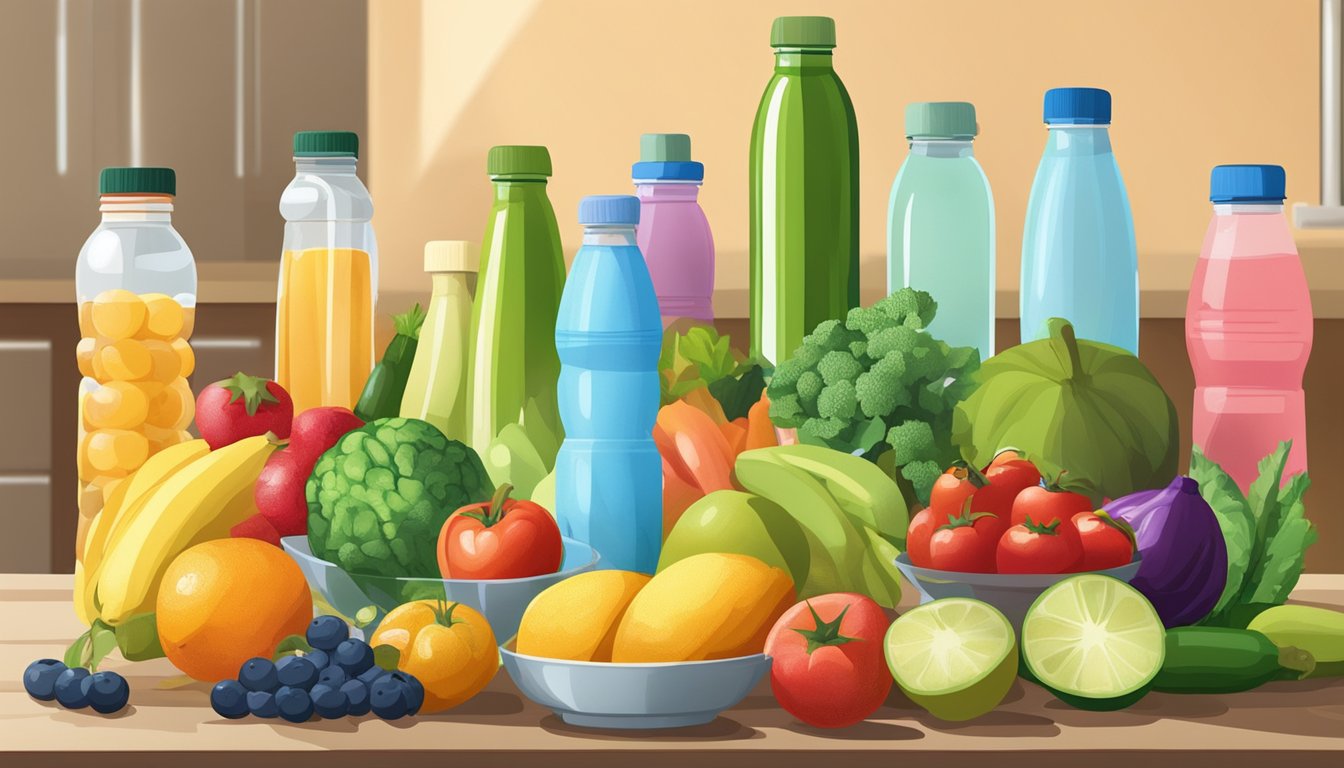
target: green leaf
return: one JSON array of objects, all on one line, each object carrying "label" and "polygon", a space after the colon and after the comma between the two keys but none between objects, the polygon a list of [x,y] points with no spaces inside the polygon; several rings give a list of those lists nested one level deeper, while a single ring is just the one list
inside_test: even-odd
[{"label": "green leaf", "polygon": [[1248,603],[1257,585],[1256,574],[1261,571],[1269,542],[1278,530],[1281,522],[1281,511],[1279,503],[1279,492],[1287,459],[1289,443],[1281,443],[1274,451],[1258,463],[1258,477],[1251,484],[1247,497],[1254,522],[1253,544],[1247,577],[1238,596],[1238,603]]},{"label": "green leaf", "polygon": [[143,613],[131,617],[115,627],[114,632],[117,644],[122,656],[129,661],[142,661],[164,657],[164,652],[159,641],[155,613]]},{"label": "green leaf", "polygon": [[375,666],[388,671],[395,671],[398,667],[400,657],[400,653],[396,647],[384,644],[381,644],[373,648]]},{"label": "green leaf", "polygon": [[97,671],[98,666],[105,658],[109,654],[117,648],[117,640],[113,628],[99,619],[94,621],[90,629],[90,640],[85,649],[85,656],[81,665],[93,672]]},{"label": "green leaf", "polygon": [[379,610],[376,605],[368,605],[358,610],[354,616],[354,625],[356,628],[363,629],[374,623],[378,619]]},{"label": "green leaf", "polygon": [[1255,534],[1255,523],[1249,504],[1237,485],[1217,464],[1206,457],[1199,448],[1194,447],[1190,464],[1190,476],[1198,483],[1201,495],[1211,508],[1218,520],[1227,549],[1228,569],[1226,585],[1211,615],[1218,615],[1230,607],[1241,592],[1243,583],[1250,568]]},{"label": "green leaf", "polygon": [[749,409],[759,401],[766,384],[762,368],[758,366],[751,366],[738,379],[730,376],[711,383],[708,387],[710,393],[719,403],[723,409],[726,417],[729,421],[748,416]]},{"label": "green leaf", "polygon": [[394,315],[393,320],[396,335],[404,336],[414,340],[418,340],[423,323],[427,317],[417,301],[406,313]]},{"label": "green leaf", "polygon": [[294,634],[286,637],[280,641],[273,656],[277,660],[284,656],[307,654],[312,652],[312,648],[303,635]]},{"label": "green leaf", "polygon": [[84,666],[87,653],[90,643],[92,629],[86,631],[76,638],[67,649],[63,657],[63,661],[66,666],[71,668]]},{"label": "green leaf", "polygon": [[1305,473],[1292,476],[1287,486],[1278,493],[1277,504],[1280,514],[1277,530],[1266,544],[1261,560],[1257,564],[1252,580],[1254,588],[1245,601],[1249,603],[1269,603],[1280,604],[1286,601],[1295,586],[1302,571],[1305,550],[1319,538],[1315,528],[1305,517],[1304,494],[1310,482]]},{"label": "green leaf", "polygon": [[886,422],[880,417],[875,417],[861,424],[855,432],[853,442],[854,449],[867,453],[880,444],[884,442],[888,429]]}]

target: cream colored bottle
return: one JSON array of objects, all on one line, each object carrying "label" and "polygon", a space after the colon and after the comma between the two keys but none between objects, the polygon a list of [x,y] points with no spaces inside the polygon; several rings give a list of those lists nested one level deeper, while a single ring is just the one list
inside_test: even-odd
[{"label": "cream colored bottle", "polygon": [[432,293],[400,409],[400,416],[422,419],[438,427],[447,437],[466,442],[470,436],[470,406],[467,400],[469,346],[473,295],[479,262],[477,250],[465,241],[430,241],[424,248],[424,270],[431,275]]}]

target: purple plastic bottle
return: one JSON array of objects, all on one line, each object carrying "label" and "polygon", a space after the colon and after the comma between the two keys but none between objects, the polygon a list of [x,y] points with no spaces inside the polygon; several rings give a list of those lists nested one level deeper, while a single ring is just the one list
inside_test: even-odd
[{"label": "purple plastic bottle", "polygon": [[654,286],[664,327],[682,317],[708,323],[713,321],[712,299],[715,273],[714,244],[708,221],[697,200],[704,173],[703,163],[691,161],[690,137],[684,134],[643,134],[640,143],[640,161],[632,165],[632,174],[641,206],[640,219],[636,234],[638,245],[645,258]]}]

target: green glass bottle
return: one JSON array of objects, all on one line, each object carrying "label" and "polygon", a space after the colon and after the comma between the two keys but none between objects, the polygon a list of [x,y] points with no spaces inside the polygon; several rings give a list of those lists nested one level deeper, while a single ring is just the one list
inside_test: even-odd
[{"label": "green glass bottle", "polygon": [[[544,146],[495,146],[488,152],[487,167],[495,195],[481,245],[479,274],[472,312],[471,371],[469,381],[471,446],[486,459],[496,439],[515,456],[500,463],[485,459],[494,481],[509,480],[507,463],[523,451],[534,462],[539,458],[547,472],[552,465],[562,437],[557,402],[557,384],[560,366],[555,343],[555,325],[565,279],[565,262],[555,213],[546,193],[547,179],[552,173],[551,157]],[[518,444],[516,429],[505,430],[513,423],[521,427],[535,453]]]},{"label": "green glass bottle", "polygon": [[774,74],[766,89],[756,115],[751,144],[751,347],[753,355],[777,364],[792,355],[806,334],[825,319],[840,319],[859,302],[859,147],[854,105],[831,63],[835,40],[834,20],[826,17],[780,17],[774,21],[770,41],[775,50]]}]

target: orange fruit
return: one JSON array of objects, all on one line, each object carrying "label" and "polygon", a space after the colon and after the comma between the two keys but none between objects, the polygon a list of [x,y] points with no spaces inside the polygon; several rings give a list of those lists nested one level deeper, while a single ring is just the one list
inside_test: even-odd
[{"label": "orange fruit", "polygon": [[195,679],[210,682],[235,678],[244,661],[256,656],[271,658],[281,640],[290,635],[303,634],[314,613],[309,588],[300,569],[281,549],[254,539],[222,539],[203,542],[180,553],[165,572],[158,594],[156,608],[158,637],[167,658],[180,670]]}]

